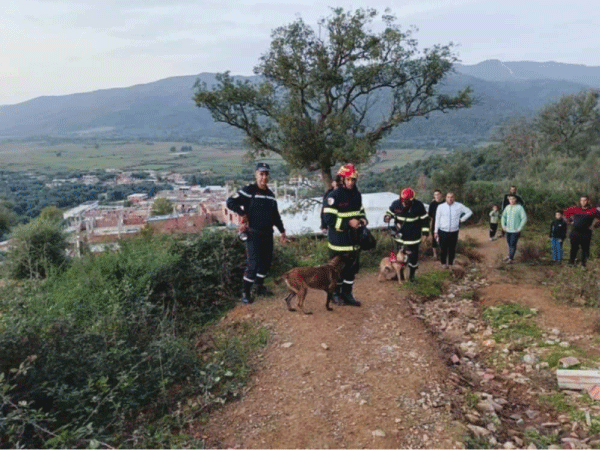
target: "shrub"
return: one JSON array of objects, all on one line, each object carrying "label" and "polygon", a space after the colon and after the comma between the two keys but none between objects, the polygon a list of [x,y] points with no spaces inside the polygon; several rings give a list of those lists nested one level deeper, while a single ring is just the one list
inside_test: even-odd
[{"label": "shrub", "polygon": [[27,278],[34,279],[46,278],[52,271],[60,270],[66,263],[66,240],[59,222],[52,219],[47,220],[39,218],[25,225],[17,227],[12,236],[13,241],[8,255],[7,266],[8,276],[12,278],[23,279]]},{"label": "shrub", "polygon": [[[63,273],[55,273],[44,282],[26,281],[7,284],[0,290],[0,376],[0,446],[42,448],[110,446],[128,441],[140,421],[154,421],[185,396],[199,396],[200,411],[205,411],[213,404],[237,395],[239,384],[250,374],[246,360],[250,348],[264,343],[266,334],[241,331],[251,341],[243,341],[239,336],[225,342],[206,361],[195,353],[188,336],[231,306],[239,291],[245,261],[242,243],[231,233],[207,232],[186,241],[166,236],[142,238],[121,243],[121,252],[95,256],[88,255],[76,261]],[[147,444],[183,443],[179,434],[167,434],[160,439],[155,434],[148,438]],[[185,380],[186,390],[176,389]],[[131,441],[143,447],[144,441]]]},{"label": "shrub", "polygon": [[552,281],[551,291],[553,295],[558,301],[581,306],[585,306],[596,307],[600,306],[600,269],[589,264],[587,268],[571,267],[564,268],[558,272]]}]

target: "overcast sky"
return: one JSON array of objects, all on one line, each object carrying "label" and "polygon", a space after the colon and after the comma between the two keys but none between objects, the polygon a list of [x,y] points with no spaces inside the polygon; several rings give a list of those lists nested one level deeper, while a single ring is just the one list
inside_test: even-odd
[{"label": "overcast sky", "polygon": [[415,36],[422,47],[453,42],[459,45],[457,52],[463,64],[475,64],[490,58],[508,61],[549,61],[600,66],[600,17],[597,0],[371,0],[362,2],[334,0],[286,0],[261,2],[244,0],[3,0],[0,22],[0,105],[17,103],[44,95],[58,95],[145,83],[172,76],[229,71],[235,75],[250,75],[260,56],[268,49],[271,31],[300,17],[317,30],[317,19],[330,15],[330,7],[342,6],[347,9],[373,7],[381,11],[389,7],[402,27],[415,26],[420,30]]}]

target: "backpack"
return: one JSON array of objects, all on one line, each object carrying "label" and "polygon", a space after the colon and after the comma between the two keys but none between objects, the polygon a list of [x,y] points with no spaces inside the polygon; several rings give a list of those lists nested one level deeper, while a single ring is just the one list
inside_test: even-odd
[{"label": "backpack", "polygon": [[359,233],[359,241],[360,249],[365,251],[370,250],[375,248],[377,243],[375,238],[370,231],[366,227],[362,227]]}]

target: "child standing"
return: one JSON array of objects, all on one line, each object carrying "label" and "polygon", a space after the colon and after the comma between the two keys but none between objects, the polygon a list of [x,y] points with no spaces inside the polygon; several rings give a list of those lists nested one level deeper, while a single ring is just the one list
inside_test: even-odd
[{"label": "child standing", "polygon": [[490,224],[489,231],[490,240],[493,241],[497,238],[495,236],[500,218],[499,207],[495,203],[492,207],[492,209],[489,214],[490,218],[489,223]]},{"label": "child standing", "polygon": [[556,263],[561,263],[563,256],[563,243],[566,237],[567,225],[566,221],[563,218],[563,213],[560,209],[555,212],[555,220],[552,221],[550,229],[551,246],[553,259]]}]

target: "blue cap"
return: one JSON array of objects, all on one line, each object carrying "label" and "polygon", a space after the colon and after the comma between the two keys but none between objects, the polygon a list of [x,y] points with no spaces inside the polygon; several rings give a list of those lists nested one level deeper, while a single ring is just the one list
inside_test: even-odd
[{"label": "blue cap", "polygon": [[254,170],[261,172],[269,172],[270,170],[270,166],[266,163],[261,163],[263,162],[256,164],[256,169]]}]

